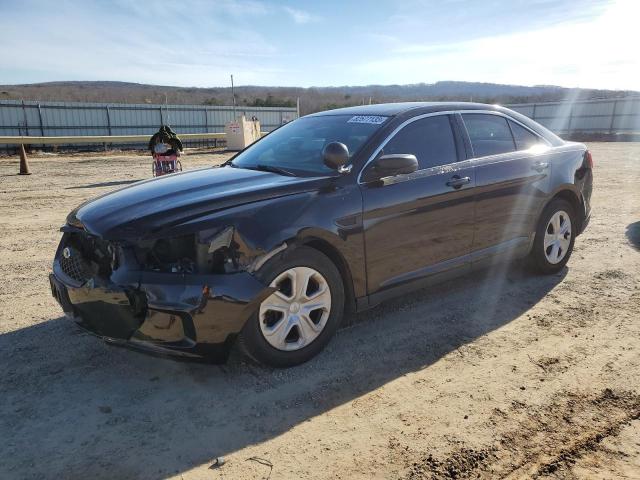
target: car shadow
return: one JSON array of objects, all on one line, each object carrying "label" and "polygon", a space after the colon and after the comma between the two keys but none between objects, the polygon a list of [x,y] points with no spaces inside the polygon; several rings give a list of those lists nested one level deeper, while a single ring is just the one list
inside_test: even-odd
[{"label": "car shadow", "polygon": [[626,235],[631,244],[636,248],[640,250],[640,221],[628,225],[626,228]]},{"label": "car shadow", "polygon": [[410,372],[426,369],[441,357],[519,317],[561,282],[567,271],[551,276],[534,276],[517,267],[496,267],[389,301],[369,311],[350,316],[324,352],[306,364],[282,371],[254,365],[235,352],[224,366],[177,362],[124,349],[116,349],[81,331],[65,318],[57,318],[0,336],[1,386],[0,426],[4,439],[0,448],[0,477],[158,478],[180,473],[246,447],[277,437],[302,422],[355,399]]},{"label": "car shadow", "polygon": [[80,185],[68,187],[65,189],[87,189],[92,188],[109,187],[113,186],[126,185],[138,182],[144,179],[135,179],[133,180],[111,181],[84,185]]}]

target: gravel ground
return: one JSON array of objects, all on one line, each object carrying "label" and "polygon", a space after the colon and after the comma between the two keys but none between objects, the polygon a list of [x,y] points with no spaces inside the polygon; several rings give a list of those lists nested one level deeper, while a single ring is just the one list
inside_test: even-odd
[{"label": "gravel ground", "polygon": [[[303,366],[281,371],[255,366],[236,354],[223,366],[176,362],[109,346],[79,330],[65,318],[49,292],[47,275],[66,213],[83,200],[150,175],[150,158],[136,153],[31,155],[32,177],[17,176],[16,158],[0,158],[0,287],[0,478],[176,478],[193,479],[512,478],[640,478],[640,143],[592,143],[595,177],[593,218],[587,231],[578,239],[569,267],[554,277],[535,276],[516,266],[501,266],[394,300],[351,318],[323,354]],[[182,158],[186,169],[220,163],[226,155],[191,150]],[[224,466],[212,466],[223,455]]]}]

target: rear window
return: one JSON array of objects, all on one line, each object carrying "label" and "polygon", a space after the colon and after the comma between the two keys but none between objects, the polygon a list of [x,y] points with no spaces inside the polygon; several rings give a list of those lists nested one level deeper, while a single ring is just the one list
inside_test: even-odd
[{"label": "rear window", "polygon": [[463,114],[462,116],[470,139],[475,157],[480,157],[510,152],[515,151],[515,145],[507,120],[503,117],[495,115],[481,114]]},{"label": "rear window", "polygon": [[545,143],[536,135],[527,129],[516,123],[511,121],[508,122],[510,126],[515,140],[517,150],[526,150],[536,145],[543,144]]}]

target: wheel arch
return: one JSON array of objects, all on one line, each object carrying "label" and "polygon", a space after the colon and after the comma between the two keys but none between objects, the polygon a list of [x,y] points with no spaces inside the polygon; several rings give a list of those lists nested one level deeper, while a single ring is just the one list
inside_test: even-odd
[{"label": "wheel arch", "polygon": [[579,193],[575,190],[568,187],[558,189],[555,193],[545,204],[540,213],[540,215],[549,204],[556,199],[562,199],[568,202],[573,206],[578,218],[576,219],[578,224],[576,229],[577,233],[581,231],[585,215],[584,203]]},{"label": "wheel arch", "polygon": [[351,312],[355,311],[355,298],[352,274],[349,266],[346,260],[340,251],[336,247],[326,240],[316,237],[307,237],[297,241],[295,245],[313,248],[328,257],[334,264],[338,270],[342,278],[345,291],[345,312]]}]

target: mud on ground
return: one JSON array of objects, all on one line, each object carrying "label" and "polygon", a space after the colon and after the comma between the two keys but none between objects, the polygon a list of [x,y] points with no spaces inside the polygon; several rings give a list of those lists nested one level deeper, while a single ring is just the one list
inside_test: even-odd
[{"label": "mud on ground", "polygon": [[[64,317],[49,293],[47,275],[67,212],[85,199],[150,176],[150,158],[135,153],[31,155],[32,177],[19,177],[16,158],[0,159],[0,450],[0,478],[99,478],[270,479],[435,478],[640,478],[640,143],[592,143],[595,177],[593,220],[585,234],[577,239],[574,255],[564,271],[550,278],[532,275],[518,267],[501,266],[391,301],[350,319],[325,352],[307,364],[286,371],[257,367],[235,354],[226,366],[180,363],[109,346],[79,330]],[[182,160],[188,169],[220,163],[227,156],[192,150]],[[226,459],[223,466],[210,468],[219,455]]]}]

